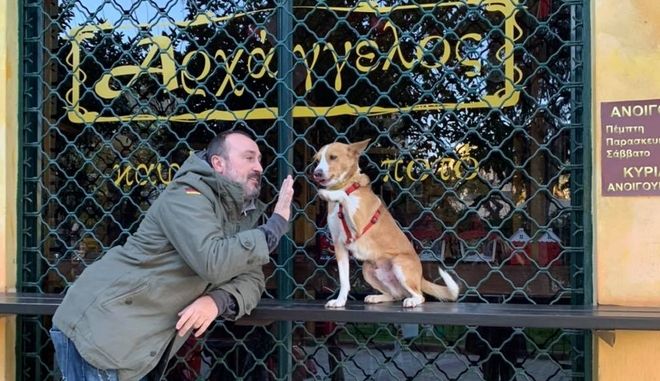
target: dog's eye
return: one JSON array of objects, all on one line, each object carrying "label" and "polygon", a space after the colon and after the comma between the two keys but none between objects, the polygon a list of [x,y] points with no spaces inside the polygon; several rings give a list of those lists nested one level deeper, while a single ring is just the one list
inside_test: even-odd
[{"label": "dog's eye", "polygon": [[336,160],[337,158],[337,156],[335,155],[329,155],[329,160]]}]

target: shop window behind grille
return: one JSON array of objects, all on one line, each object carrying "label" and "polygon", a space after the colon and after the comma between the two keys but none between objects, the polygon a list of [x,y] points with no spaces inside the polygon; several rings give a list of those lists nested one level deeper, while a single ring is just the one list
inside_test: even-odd
[{"label": "shop window behind grille", "polygon": [[[137,228],[142,214],[170,181],[191,150],[200,150],[215,133],[238,125],[253,132],[263,152],[266,177],[262,197],[271,199],[279,184],[278,159],[289,157],[288,170],[296,176],[296,213],[289,239],[291,298],[328,299],[338,290],[338,278],[325,225],[325,208],[307,175],[317,148],[332,141],[372,140],[360,165],[422,258],[426,276],[438,281],[437,265],[447,268],[462,284],[461,302],[508,303],[582,303],[591,285],[583,284],[585,252],[582,198],[589,192],[583,174],[582,120],[583,18],[589,11],[575,1],[355,2],[298,1],[285,5],[269,1],[255,3],[206,1],[23,1],[23,130],[21,284],[22,291],[62,293],[86,267]],[[410,327],[329,323],[293,325],[291,355],[300,377],[328,375],[365,379],[382,375],[423,379],[430,377],[492,379],[491,371],[505,378],[516,372],[540,379],[581,378],[584,360],[582,333],[569,331],[493,330],[486,327]],[[218,323],[209,340],[180,355],[188,374],[212,374],[215,362],[228,366],[238,358],[252,358],[240,372],[274,376],[282,354],[254,347],[253,342],[282,343],[271,327],[228,328]],[[41,379],[52,370],[46,332],[48,318],[24,318],[21,323],[23,379]],[[290,74],[292,109],[278,110],[279,71]],[[268,279],[266,297],[279,297],[278,253],[265,269]],[[358,301],[369,291],[356,262],[351,264],[352,297]],[[278,42],[290,37],[293,66],[278,67]],[[277,29],[277,12],[290,12],[292,25]],[[290,112],[293,122],[285,132],[276,118]],[[229,345],[231,356],[217,357],[213,349]],[[281,152],[283,134],[293,135]],[[231,332],[242,332],[237,342]],[[514,341],[518,350],[507,350]]]}]

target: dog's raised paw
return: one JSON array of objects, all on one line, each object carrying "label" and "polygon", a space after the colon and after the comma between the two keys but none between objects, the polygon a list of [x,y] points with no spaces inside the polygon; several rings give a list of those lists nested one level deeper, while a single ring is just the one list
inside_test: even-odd
[{"label": "dog's raised paw", "polygon": [[323,200],[328,201],[330,200],[330,193],[328,190],[322,189],[318,191],[318,193],[319,197]]},{"label": "dog's raised paw", "polygon": [[333,299],[329,301],[325,304],[326,309],[327,308],[340,308],[345,306],[347,300]]}]

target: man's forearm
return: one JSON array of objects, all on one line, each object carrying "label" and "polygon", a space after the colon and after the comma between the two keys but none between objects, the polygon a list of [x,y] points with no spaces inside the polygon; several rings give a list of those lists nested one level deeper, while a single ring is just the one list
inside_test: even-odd
[{"label": "man's forearm", "polygon": [[258,229],[264,232],[266,239],[269,252],[272,252],[277,246],[281,238],[288,230],[288,221],[280,215],[276,213],[272,213],[274,214],[269,218],[265,224],[259,226]]}]

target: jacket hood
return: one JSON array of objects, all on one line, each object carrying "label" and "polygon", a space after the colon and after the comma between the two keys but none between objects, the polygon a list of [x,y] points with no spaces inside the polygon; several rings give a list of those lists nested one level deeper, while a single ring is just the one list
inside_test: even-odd
[{"label": "jacket hood", "polygon": [[[207,152],[204,150],[195,153],[191,153],[177,172],[173,180],[177,182],[191,186],[201,193],[210,198],[220,198],[228,202],[239,206],[237,210],[243,210],[252,204],[246,206],[243,188],[241,184],[230,180],[216,172],[207,162]],[[263,212],[265,205],[259,201],[255,200],[254,206],[259,212]]]}]

